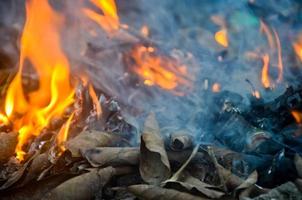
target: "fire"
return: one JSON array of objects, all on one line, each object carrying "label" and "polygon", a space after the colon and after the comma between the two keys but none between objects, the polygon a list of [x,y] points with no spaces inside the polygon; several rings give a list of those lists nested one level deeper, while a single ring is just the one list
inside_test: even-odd
[{"label": "fire", "polygon": [[106,32],[111,33],[119,29],[120,26],[119,17],[117,13],[117,9],[116,5],[115,0],[90,0],[92,4],[93,4],[100,9],[103,13],[103,15],[96,12],[90,9],[86,8],[83,9],[84,14],[92,20],[101,26]]},{"label": "fire", "polygon": [[149,35],[149,30],[148,26],[144,25],[145,26],[142,26],[140,31],[143,36],[148,37]]},{"label": "fire", "polygon": [[74,113],[72,113],[66,122],[61,128],[57,136],[57,143],[61,150],[61,151],[65,151],[65,148],[64,143],[67,139],[71,123],[74,116]]},{"label": "fire", "polygon": [[296,54],[300,60],[301,62],[302,60],[302,34],[300,34],[297,39],[297,41],[293,43],[293,48]]},{"label": "fire", "polygon": [[[62,16],[57,13],[52,9],[47,0],[30,0],[26,2],[26,20],[21,40],[21,45],[19,65],[19,70],[8,88],[5,100],[5,112],[6,116],[13,124],[13,129],[19,132],[16,153],[18,159],[22,161],[25,153],[23,148],[29,138],[39,135],[43,128],[45,128],[53,117],[63,115],[65,108],[74,102],[74,89],[71,85],[70,78],[69,63],[60,46],[60,38],[59,33],[63,20]],[[29,60],[39,78],[39,85],[37,90],[28,92],[26,95],[22,85],[22,74],[29,66],[24,63]]]},{"label": "fire", "polygon": [[277,82],[281,82],[283,78],[283,67],[282,54],[282,50],[280,40],[278,35],[275,29],[273,29],[273,31],[276,41],[278,53],[278,68],[279,70]]},{"label": "fire", "polygon": [[190,87],[191,83],[189,80],[189,75],[186,66],[182,65],[178,65],[176,61],[173,60],[166,57],[162,57],[155,54],[156,50],[154,47],[148,47],[141,45],[134,48],[131,55],[135,63],[134,72],[138,74],[144,81],[144,84],[150,86],[156,85],[166,90],[175,90],[178,86],[183,85]]},{"label": "fire", "polygon": [[216,32],[214,37],[215,37],[216,42],[220,44],[222,46],[226,48],[227,48],[229,44],[228,45],[228,41],[227,30],[224,28]]},{"label": "fire", "polygon": [[298,124],[301,124],[302,120],[302,116],[301,112],[297,111],[292,111],[291,113],[294,118]]},{"label": "fire", "polygon": [[269,75],[269,56],[270,55],[266,54],[262,57],[263,62],[263,66],[261,76],[261,80],[264,87],[265,88],[270,88],[271,86]]},{"label": "fire", "polygon": [[252,92],[252,94],[255,98],[260,99],[261,97],[260,92],[256,90]]}]

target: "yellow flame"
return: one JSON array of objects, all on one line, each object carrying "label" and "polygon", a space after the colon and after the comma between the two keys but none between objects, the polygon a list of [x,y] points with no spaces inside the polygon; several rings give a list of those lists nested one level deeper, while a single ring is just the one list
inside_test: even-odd
[{"label": "yellow flame", "polygon": [[119,18],[117,13],[117,9],[116,4],[114,0],[89,0],[104,13],[103,14],[103,15],[96,12],[90,9],[86,8],[82,10],[85,15],[98,24],[103,28],[106,32],[111,33],[119,29],[120,25]]},{"label": "yellow flame", "polygon": [[74,116],[74,114],[73,112],[65,123],[61,128],[57,136],[57,144],[63,153],[66,149],[64,145],[64,142],[67,140],[70,127],[72,120]]},{"label": "yellow flame", "polygon": [[93,104],[95,108],[97,115],[98,118],[100,118],[102,114],[102,109],[99,101],[95,91],[92,85],[90,83],[89,86],[89,93],[91,98],[93,102]]},{"label": "yellow flame", "polygon": [[229,44],[228,41],[228,37],[227,30],[224,28],[220,30],[215,33],[215,36],[214,36],[217,43],[226,48],[227,48]]},{"label": "yellow flame", "polygon": [[[47,0],[28,0],[26,3],[26,20],[21,40],[20,60],[18,72],[8,88],[5,103],[5,112],[8,117],[13,119],[13,129],[19,132],[18,139],[18,143],[16,149],[17,158],[23,161],[24,152],[23,147],[29,138],[40,134],[41,130],[48,124],[51,118],[58,115],[62,115],[66,107],[74,102],[74,89],[71,85],[70,78],[69,63],[60,46],[60,37],[59,32],[63,22],[63,18],[51,8]],[[27,65],[24,64],[27,59],[33,66],[39,78],[39,85],[37,90],[25,94],[22,85],[22,71],[27,69]]]}]

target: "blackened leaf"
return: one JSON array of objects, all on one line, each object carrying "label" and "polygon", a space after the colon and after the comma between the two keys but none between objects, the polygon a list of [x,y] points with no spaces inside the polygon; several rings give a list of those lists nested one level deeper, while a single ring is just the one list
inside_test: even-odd
[{"label": "blackened leaf", "polygon": [[170,170],[170,165],[164,145],[163,139],[160,135],[159,127],[154,114],[150,114],[147,118],[144,126],[144,130],[141,139],[140,152],[141,150],[140,163],[140,168],[139,166],[141,176],[144,181],[148,183],[157,185],[169,178],[171,173]]},{"label": "blackened leaf", "polygon": [[149,200],[197,200],[208,200],[208,198],[204,198],[192,195],[184,192],[180,192],[176,190],[172,189],[167,189],[156,186],[141,184],[143,185],[133,185],[128,187],[128,191],[132,193],[140,199]]}]

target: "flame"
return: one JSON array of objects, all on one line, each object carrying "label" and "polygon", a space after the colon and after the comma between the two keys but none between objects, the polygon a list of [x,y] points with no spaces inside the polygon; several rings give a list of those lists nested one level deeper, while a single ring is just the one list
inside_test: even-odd
[{"label": "flame", "polygon": [[281,43],[279,38],[278,34],[274,28],[273,31],[276,41],[278,53],[278,70],[279,70],[277,82],[281,82],[283,78],[283,68],[282,53]]},{"label": "flame", "polygon": [[214,36],[217,43],[226,48],[227,48],[229,44],[228,41],[228,37],[227,30],[224,28],[220,30],[215,33],[215,36]]},{"label": "flame", "polygon": [[65,123],[61,128],[57,136],[56,140],[58,145],[62,152],[64,152],[66,150],[64,144],[65,141],[67,140],[70,127],[72,120],[74,116],[74,114],[73,112]]},{"label": "flame", "polygon": [[185,85],[191,88],[191,83],[188,79],[189,76],[187,70],[186,66],[182,65],[178,65],[174,60],[164,57],[162,57],[155,55],[156,48],[152,47],[147,47],[140,45],[133,49],[131,55],[134,60],[135,64],[134,71],[136,73],[144,79],[144,84],[150,86],[156,85],[166,90],[172,90],[176,89],[179,85]]},{"label": "flame", "polygon": [[264,87],[265,88],[270,88],[271,86],[269,75],[269,55],[267,54],[266,53],[263,57],[262,55],[263,65],[261,76],[261,80]]},{"label": "flame", "polygon": [[102,15],[90,9],[86,8],[83,9],[83,13],[89,18],[101,26],[106,32],[111,33],[119,29],[120,26],[119,17],[117,13],[117,9],[116,5],[115,0],[89,0],[104,13]]},{"label": "flame", "polygon": [[296,54],[300,60],[301,62],[302,60],[302,34],[300,34],[297,39],[297,41],[293,43],[293,48]]},{"label": "flame", "polygon": [[9,121],[6,115],[0,113],[0,126],[2,124],[6,125],[9,124]]},{"label": "flame", "polygon": [[221,87],[219,83],[214,83],[212,86],[212,91],[216,93],[220,91],[221,89]]},{"label": "flame", "polygon": [[[66,107],[73,103],[74,99],[74,89],[71,85],[70,80],[69,62],[61,49],[59,31],[62,25],[63,18],[51,8],[47,0],[30,0],[26,2],[26,20],[21,40],[21,45],[19,66],[19,70],[8,88],[5,100],[5,113],[8,119],[13,119],[13,129],[19,132],[18,139],[18,143],[16,149],[17,158],[22,161],[25,154],[23,147],[29,138],[40,134],[41,130],[48,125],[49,121],[55,116],[62,115]],[[39,86],[37,90],[25,94],[22,85],[22,73],[28,66],[24,64],[27,59],[33,66],[39,78]]]},{"label": "flame", "polygon": [[90,83],[88,87],[90,96],[93,102],[93,104],[95,108],[97,115],[98,118],[100,118],[102,114],[102,109],[99,101],[95,91],[92,85]]},{"label": "flame", "polygon": [[260,92],[256,90],[255,89],[252,93],[252,94],[255,98],[260,99],[261,97]]},{"label": "flame", "polygon": [[302,116],[301,112],[297,111],[292,111],[291,113],[295,120],[298,124],[301,124],[302,120]]},{"label": "flame", "polygon": [[261,20],[260,21],[260,32],[261,32],[265,34],[269,44],[270,49],[275,49],[275,44],[272,33],[271,32],[268,26]]}]

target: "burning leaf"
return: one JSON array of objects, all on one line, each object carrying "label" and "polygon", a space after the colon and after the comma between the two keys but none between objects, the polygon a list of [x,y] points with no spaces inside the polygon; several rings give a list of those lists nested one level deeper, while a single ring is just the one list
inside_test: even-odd
[{"label": "burning leaf", "polygon": [[[23,161],[24,153],[23,147],[30,137],[39,135],[42,129],[46,127],[51,119],[62,114],[67,106],[73,103],[74,90],[70,83],[69,70],[69,63],[61,49],[59,32],[62,25],[63,18],[51,8],[47,0],[30,0],[26,2],[26,13],[27,17],[21,39],[20,65],[17,73],[15,77],[8,87],[7,94],[5,101],[5,113],[13,124],[13,130],[19,131],[18,142],[16,149],[17,158]],[[25,64],[25,60],[29,60],[39,78],[39,88],[26,94],[22,85],[22,75],[23,71],[28,69],[29,66]]]},{"label": "burning leaf", "polygon": [[302,122],[302,116],[301,112],[297,111],[292,111],[291,113],[294,118],[296,122],[296,123],[301,124]]},{"label": "burning leaf", "polygon": [[7,133],[1,132],[0,135],[0,163],[3,163],[7,161],[10,157],[14,155],[16,144],[17,146],[18,139],[17,141],[18,133],[14,132],[11,132]]},{"label": "burning leaf", "polygon": [[295,164],[297,172],[300,178],[302,178],[302,158],[297,154],[296,153],[294,160],[295,160]]},{"label": "burning leaf", "polygon": [[165,149],[163,140],[160,135],[159,126],[157,122],[154,114],[150,114],[147,118],[145,122],[143,133],[141,137],[141,144],[140,149],[141,153],[140,160],[140,168],[139,166],[141,176],[144,181],[151,184],[158,185],[163,181],[170,177],[170,164]]},{"label": "burning leaf", "polygon": [[170,189],[166,189],[156,186],[151,185],[147,185],[141,184],[143,185],[133,185],[128,187],[128,191],[132,193],[137,197],[141,199],[150,200],[158,199],[173,200],[185,200],[183,199],[190,200],[206,200],[209,198],[204,198],[196,196],[186,193],[177,191],[178,190]]},{"label": "burning leaf", "polygon": [[134,47],[131,53],[131,59],[132,57],[135,63],[133,67],[134,72],[140,76],[144,80],[144,84],[150,86],[156,85],[166,90],[169,90],[177,94],[181,94],[178,89],[183,86],[190,88],[193,86],[190,80],[190,76],[187,71],[187,67],[183,65],[179,65],[176,61],[170,58],[156,55],[156,49],[153,47],[148,47],[141,45]]},{"label": "burning leaf", "polygon": [[84,131],[80,133],[80,134],[73,138],[69,140],[66,144],[66,149],[67,149],[71,152],[73,157],[79,157],[81,156],[81,152],[85,152],[88,148],[89,149],[96,147],[99,147],[114,146],[122,142],[122,138],[119,136],[113,133],[109,133],[97,131]]},{"label": "burning leaf", "polygon": [[83,155],[93,167],[109,166],[126,165],[137,165],[139,162],[139,149],[137,148],[131,148],[123,147],[125,148],[115,147],[99,147],[97,148],[89,149],[84,152]]}]

